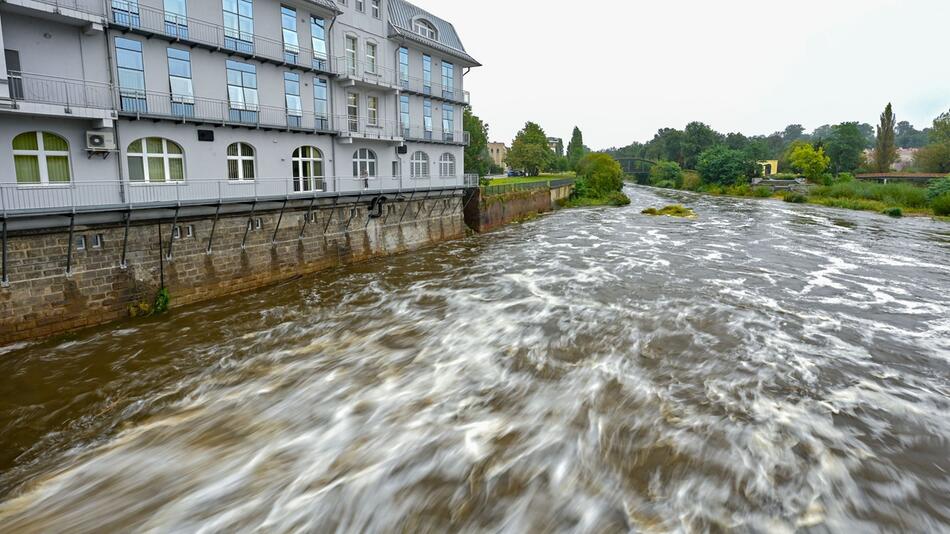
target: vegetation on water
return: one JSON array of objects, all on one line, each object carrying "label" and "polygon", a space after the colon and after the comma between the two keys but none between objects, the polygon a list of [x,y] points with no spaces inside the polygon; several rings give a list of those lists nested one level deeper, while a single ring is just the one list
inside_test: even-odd
[{"label": "vegetation on water", "polygon": [[170,303],[170,294],[167,288],[162,287],[157,293],[152,304],[145,300],[129,305],[129,313],[132,318],[143,317],[161,314],[168,311]]},{"label": "vegetation on water", "polygon": [[678,204],[676,205],[669,205],[660,209],[652,208],[648,208],[642,211],[642,214],[654,216],[665,216],[687,218],[691,218],[696,217],[695,212],[691,209]]},{"label": "vegetation on water", "polygon": [[578,163],[577,176],[573,193],[562,205],[566,207],[593,206],[624,206],[630,203],[629,198],[622,192],[623,184],[623,171],[619,163],[607,154],[599,153],[592,153],[583,157]]},{"label": "vegetation on water", "polygon": [[886,209],[882,211],[882,213],[891,217],[898,218],[903,217],[903,211],[899,208],[895,207],[891,207]]},{"label": "vegetation on water", "polygon": [[793,191],[789,191],[784,193],[782,197],[785,202],[799,204],[807,202],[808,198],[807,196],[801,193]]}]

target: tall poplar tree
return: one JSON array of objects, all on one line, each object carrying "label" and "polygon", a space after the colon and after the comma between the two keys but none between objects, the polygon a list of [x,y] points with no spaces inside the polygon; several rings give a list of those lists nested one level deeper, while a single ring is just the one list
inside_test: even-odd
[{"label": "tall poplar tree", "polygon": [[572,170],[577,170],[577,165],[584,156],[587,150],[584,144],[581,130],[575,125],[572,136],[567,148],[567,155],[569,167]]},{"label": "tall poplar tree", "polygon": [[886,173],[890,171],[892,164],[898,159],[896,143],[896,118],[893,112],[891,102],[886,107],[884,112],[881,116],[881,122],[877,129],[877,137],[874,158],[876,170],[881,173]]}]

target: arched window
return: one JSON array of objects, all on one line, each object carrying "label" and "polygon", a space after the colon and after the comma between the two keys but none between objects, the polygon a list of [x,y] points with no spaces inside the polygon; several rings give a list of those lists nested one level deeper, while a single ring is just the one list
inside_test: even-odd
[{"label": "arched window", "polygon": [[426,20],[422,19],[418,19],[413,22],[413,31],[418,34],[429,39],[437,40],[437,32],[434,26]]},{"label": "arched window", "polygon": [[70,183],[70,167],[68,145],[65,139],[53,133],[33,131],[20,134],[15,137],[12,143],[15,166],[16,182],[22,184]]},{"label": "arched window", "polygon": [[317,191],[323,191],[324,189],[322,153],[316,147],[308,146],[302,146],[293,151],[292,165],[294,188],[294,192]]},{"label": "arched window", "polygon": [[227,152],[228,180],[254,180],[256,175],[255,170],[255,152],[253,147],[246,143],[238,143],[229,144]]},{"label": "arched window", "polygon": [[376,154],[371,150],[363,148],[356,151],[353,157],[353,171],[354,177],[368,178],[377,176],[377,161]]},{"label": "arched window", "polygon": [[444,153],[441,157],[439,163],[441,177],[454,177],[456,174],[456,160],[454,155],[450,153]]},{"label": "arched window", "polygon": [[411,177],[415,178],[422,177],[429,177],[429,156],[424,152],[418,151],[413,153],[410,160]]},{"label": "arched window", "polygon": [[148,182],[159,183],[167,181],[181,181],[185,179],[183,150],[177,143],[163,138],[151,137],[134,141],[128,146],[127,154],[129,173],[129,180],[133,182]]}]

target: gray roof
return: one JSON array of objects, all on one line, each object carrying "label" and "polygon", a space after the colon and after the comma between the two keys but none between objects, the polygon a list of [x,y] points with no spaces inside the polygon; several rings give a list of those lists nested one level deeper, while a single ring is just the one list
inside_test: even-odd
[{"label": "gray roof", "polygon": [[330,10],[336,13],[342,13],[342,12],[333,0],[306,0],[310,3]]},{"label": "gray roof", "polygon": [[[428,46],[460,59],[474,66],[481,66],[478,62],[467,53],[453,25],[446,21],[404,0],[389,0],[389,10],[391,35],[398,36],[411,41]],[[419,18],[425,19],[435,27],[437,34],[437,40],[432,40],[413,31],[413,21]]]}]

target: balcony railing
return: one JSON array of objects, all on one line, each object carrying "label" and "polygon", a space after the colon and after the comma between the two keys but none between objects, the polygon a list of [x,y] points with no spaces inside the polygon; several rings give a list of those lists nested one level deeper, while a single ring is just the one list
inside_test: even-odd
[{"label": "balcony railing", "polygon": [[388,176],[292,178],[246,180],[200,179],[157,183],[105,181],[81,181],[65,184],[46,185],[0,184],[0,215],[34,212],[54,212],[62,210],[94,210],[100,208],[133,208],[161,205],[212,204],[232,202],[293,199],[302,199],[343,194],[356,194],[369,195],[382,193],[432,189],[472,187],[477,184],[477,176],[453,175],[454,176],[398,177]]},{"label": "balcony railing", "polygon": [[396,73],[393,69],[383,66],[378,62],[372,62],[360,59],[354,59],[350,57],[334,57],[331,62],[332,70],[345,79],[349,79],[366,84],[388,87],[395,87]]},{"label": "balcony railing", "polygon": [[400,73],[398,84],[404,90],[415,93],[443,99],[449,101],[466,105],[470,105],[470,94],[466,91],[461,91],[458,87],[454,86],[449,87],[440,85],[441,79],[435,79],[427,81],[422,78],[412,77],[405,77]]},{"label": "balcony railing", "polygon": [[334,116],[334,123],[339,131],[342,135],[369,139],[392,140],[402,140],[402,131],[399,125],[398,121],[385,120],[379,119],[374,123],[370,122],[367,117],[363,116],[354,117],[347,115]]},{"label": "balcony railing", "polygon": [[70,79],[53,76],[18,72],[10,72],[8,76],[11,99],[17,101],[54,105],[62,105],[67,111],[75,107],[80,107],[109,110],[114,109],[112,86],[107,83],[101,83]]},{"label": "balcony railing", "polygon": [[464,146],[468,146],[470,142],[470,138],[469,133],[462,130],[445,131],[439,130],[434,131],[426,129],[422,126],[417,125],[406,128],[402,127],[402,137],[407,140],[413,141],[454,144]]},{"label": "balcony railing", "polygon": [[215,49],[225,49],[242,55],[324,72],[332,72],[330,63],[324,54],[315,54],[312,50],[296,45],[286,44],[279,40],[253,35],[246,35],[223,26],[189,17],[184,17],[159,9],[123,0],[111,0],[111,24],[138,31],[201,45]]},{"label": "balcony railing", "polygon": [[[103,0],[30,0],[29,4],[33,2],[49,6],[61,12],[65,10],[71,10],[87,14],[101,17],[105,15]],[[6,0],[6,3],[21,6],[27,2],[15,0]]]}]

